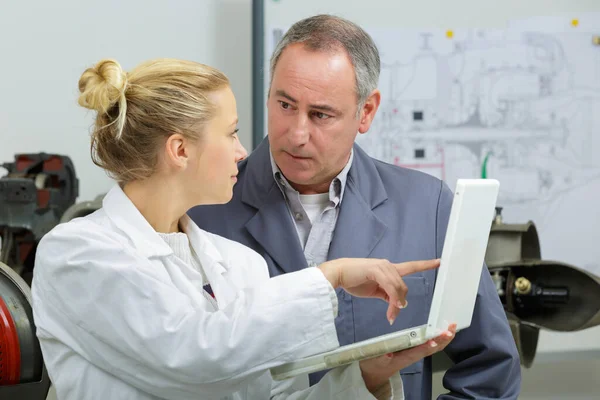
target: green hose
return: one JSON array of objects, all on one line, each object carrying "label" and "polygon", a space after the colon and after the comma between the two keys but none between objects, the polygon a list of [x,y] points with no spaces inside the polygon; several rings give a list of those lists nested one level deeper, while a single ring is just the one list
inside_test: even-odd
[{"label": "green hose", "polygon": [[491,154],[491,151],[487,153],[482,164],[481,171],[481,178],[483,179],[487,179],[487,165],[489,158]]}]

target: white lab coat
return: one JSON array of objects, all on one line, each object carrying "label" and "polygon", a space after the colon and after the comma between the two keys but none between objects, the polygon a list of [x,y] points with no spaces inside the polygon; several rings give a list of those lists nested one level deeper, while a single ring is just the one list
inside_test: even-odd
[{"label": "white lab coat", "polygon": [[[47,368],[60,400],[225,399],[374,399],[365,387],[357,363],[331,371],[319,384],[309,388],[307,376],[274,384],[267,369],[278,364],[338,347],[329,283],[318,269],[312,268],[270,279],[265,261],[255,252],[240,244],[201,230],[186,215],[181,221],[216,296],[217,303],[202,289],[202,277],[198,271],[180,260],[147,222],[120,188],[116,185],[104,199],[103,208],[88,216],[57,226],[41,240],[37,252],[32,287],[34,319]],[[402,383],[398,375],[390,380],[394,399],[403,399]]]}]

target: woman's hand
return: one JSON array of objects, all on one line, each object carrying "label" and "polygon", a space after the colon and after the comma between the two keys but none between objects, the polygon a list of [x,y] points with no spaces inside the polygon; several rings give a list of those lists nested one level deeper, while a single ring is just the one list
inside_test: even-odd
[{"label": "woman's hand", "polygon": [[440,260],[416,261],[395,264],[383,259],[342,258],[323,263],[319,267],[334,288],[341,287],[354,296],[363,297],[380,298],[389,303],[387,318],[391,325],[398,314],[400,309],[406,306],[406,297],[408,289],[402,278],[403,276],[417,272],[438,268]]},{"label": "woman's hand", "polygon": [[365,360],[359,362],[363,379],[368,390],[372,392],[385,383],[395,374],[401,370],[424,358],[442,350],[449,344],[454,337],[456,330],[456,324],[451,324],[448,329],[439,336],[421,345],[394,353],[389,353],[385,355],[371,359]]}]

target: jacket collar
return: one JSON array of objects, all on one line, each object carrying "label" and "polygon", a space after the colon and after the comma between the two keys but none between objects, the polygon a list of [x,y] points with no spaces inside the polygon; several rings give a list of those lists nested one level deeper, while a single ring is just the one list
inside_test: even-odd
[{"label": "jacket collar", "polygon": [[[290,213],[282,193],[275,182],[270,161],[268,141],[264,140],[248,158],[245,165],[240,165],[240,173],[249,174],[244,177],[241,192],[241,201],[256,209],[255,213],[245,224],[247,231],[283,271],[290,272],[306,267],[306,260]],[[330,250],[330,259],[345,256],[368,257],[387,229],[386,224],[380,220],[373,209],[387,200],[387,194],[375,163],[359,146],[355,145],[353,162],[349,172],[347,184]]]},{"label": "jacket collar", "polygon": [[[345,188],[348,176],[348,173],[352,164],[354,151],[351,148],[351,153],[348,162],[339,174],[334,178],[329,187],[329,200],[336,206],[341,202]],[[299,193],[294,189],[285,177],[276,163],[271,152],[269,151],[270,162],[272,167],[274,180],[284,196],[284,197],[288,198],[291,196],[298,196]]]},{"label": "jacket collar", "polygon": [[356,142],[353,147],[354,153],[354,160],[352,165],[348,174],[348,181],[347,185],[352,186],[358,194],[372,210],[384,202],[388,199],[388,195],[376,164],[382,162],[372,159]]},{"label": "jacket collar", "polygon": [[[258,210],[266,200],[271,189],[276,183],[273,175],[268,138],[267,136],[246,160],[246,169],[248,176],[242,190],[242,201]],[[370,157],[355,143],[353,147],[353,160],[348,173],[347,184],[355,187],[355,192],[373,209],[385,201],[388,197],[374,160]]]}]

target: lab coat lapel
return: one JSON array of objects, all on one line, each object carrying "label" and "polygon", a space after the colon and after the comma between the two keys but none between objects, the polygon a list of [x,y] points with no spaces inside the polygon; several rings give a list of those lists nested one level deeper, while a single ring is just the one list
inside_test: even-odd
[{"label": "lab coat lapel", "polygon": [[180,225],[182,229],[188,236],[192,247],[210,284],[216,300],[220,308],[224,307],[235,298],[235,290],[227,280],[228,266],[221,253],[211,240],[208,234],[204,232],[185,214],[180,221]]}]

